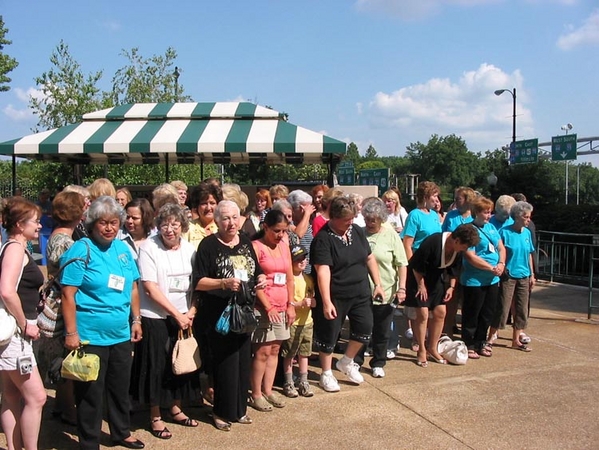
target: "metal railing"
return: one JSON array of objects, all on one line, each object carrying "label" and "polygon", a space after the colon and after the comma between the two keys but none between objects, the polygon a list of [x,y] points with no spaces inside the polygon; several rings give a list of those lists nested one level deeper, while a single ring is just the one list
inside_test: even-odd
[{"label": "metal railing", "polygon": [[599,276],[595,270],[595,264],[599,264],[599,235],[566,233],[543,231],[537,231],[537,251],[535,255],[536,270],[539,278],[571,284],[588,286],[588,316],[589,320],[594,309],[599,309],[599,304],[593,304],[593,290],[599,288]]}]

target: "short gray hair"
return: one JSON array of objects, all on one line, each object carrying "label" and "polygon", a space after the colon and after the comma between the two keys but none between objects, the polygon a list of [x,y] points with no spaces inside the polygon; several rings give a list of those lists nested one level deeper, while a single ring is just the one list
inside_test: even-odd
[{"label": "short gray hair", "polygon": [[97,198],[92,202],[87,212],[87,215],[85,221],[85,227],[89,235],[97,221],[107,217],[115,217],[119,219],[119,228],[123,225],[125,216],[124,210],[116,200],[114,197],[104,195]]},{"label": "short gray hair", "polygon": [[285,209],[293,210],[292,209],[291,203],[284,199],[280,199],[273,203],[272,209],[275,210],[281,211],[281,212]]},{"label": "short gray hair", "polygon": [[362,203],[362,210],[361,212],[364,218],[379,218],[382,222],[386,222],[388,218],[388,212],[385,204],[380,198],[376,197],[369,197],[364,199]]},{"label": "short gray hair", "polygon": [[238,205],[234,201],[228,200],[223,200],[218,203],[218,204],[215,209],[214,215],[215,217],[215,221],[219,221],[221,217],[221,212],[223,208],[227,207],[231,207],[235,208],[238,212],[240,215],[240,209]]},{"label": "short gray hair", "polygon": [[533,207],[530,203],[523,201],[517,201],[519,202],[515,202],[510,211],[510,215],[514,220],[521,217],[526,213],[532,213],[533,209]]},{"label": "short gray hair", "polygon": [[300,189],[291,192],[287,198],[287,200],[290,204],[293,209],[299,209],[302,204],[312,204],[313,200],[311,195],[304,191]]},{"label": "short gray hair", "polygon": [[516,201],[512,196],[508,195],[502,195],[496,200],[495,207],[495,214],[505,221],[510,215],[510,211],[512,207],[516,202]]},{"label": "short gray hair", "polygon": [[186,233],[189,229],[189,222],[188,217],[186,212],[180,205],[172,203],[167,203],[161,207],[156,216],[154,220],[156,228],[158,228],[170,218],[174,218],[175,221],[180,222],[181,226],[182,233]]}]

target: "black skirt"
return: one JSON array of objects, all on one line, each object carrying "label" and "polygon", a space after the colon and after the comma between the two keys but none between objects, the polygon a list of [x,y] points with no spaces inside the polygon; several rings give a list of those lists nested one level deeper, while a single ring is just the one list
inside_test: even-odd
[{"label": "black skirt", "polygon": [[163,408],[168,408],[172,406],[174,400],[199,401],[201,397],[199,375],[198,371],[183,375],[175,375],[172,371],[172,353],[174,344],[177,339],[179,327],[175,319],[168,315],[167,319],[154,319],[142,317],[143,339],[135,344],[130,393],[135,401],[152,405],[158,405]]}]

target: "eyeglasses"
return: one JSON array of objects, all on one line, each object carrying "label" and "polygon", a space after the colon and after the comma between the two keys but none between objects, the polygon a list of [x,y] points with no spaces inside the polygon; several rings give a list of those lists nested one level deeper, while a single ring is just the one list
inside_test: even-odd
[{"label": "eyeglasses", "polygon": [[177,231],[181,228],[181,224],[179,223],[172,223],[168,224],[164,224],[160,225],[160,230],[163,231],[168,231],[170,227],[173,231]]},{"label": "eyeglasses", "polygon": [[30,219],[25,222],[34,223],[38,225],[41,224],[41,220],[36,220]]}]

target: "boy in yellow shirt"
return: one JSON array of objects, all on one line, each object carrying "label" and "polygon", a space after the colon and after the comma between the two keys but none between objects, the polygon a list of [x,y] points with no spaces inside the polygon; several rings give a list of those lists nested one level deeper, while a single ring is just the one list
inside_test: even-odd
[{"label": "boy in yellow shirt", "polygon": [[[314,285],[311,277],[302,273],[307,264],[307,252],[301,245],[292,245],[291,250],[293,274],[294,274],[295,292],[293,302],[296,312],[296,318],[290,329],[290,338],[281,344],[281,355],[284,359],[283,368],[285,378],[283,392],[287,397],[294,398],[299,396],[310,397],[314,395],[307,378],[308,372],[308,359],[312,352],[313,324],[311,309],[315,305],[314,294]],[[296,355],[298,357],[299,373],[297,390],[293,380],[293,359]]]}]

